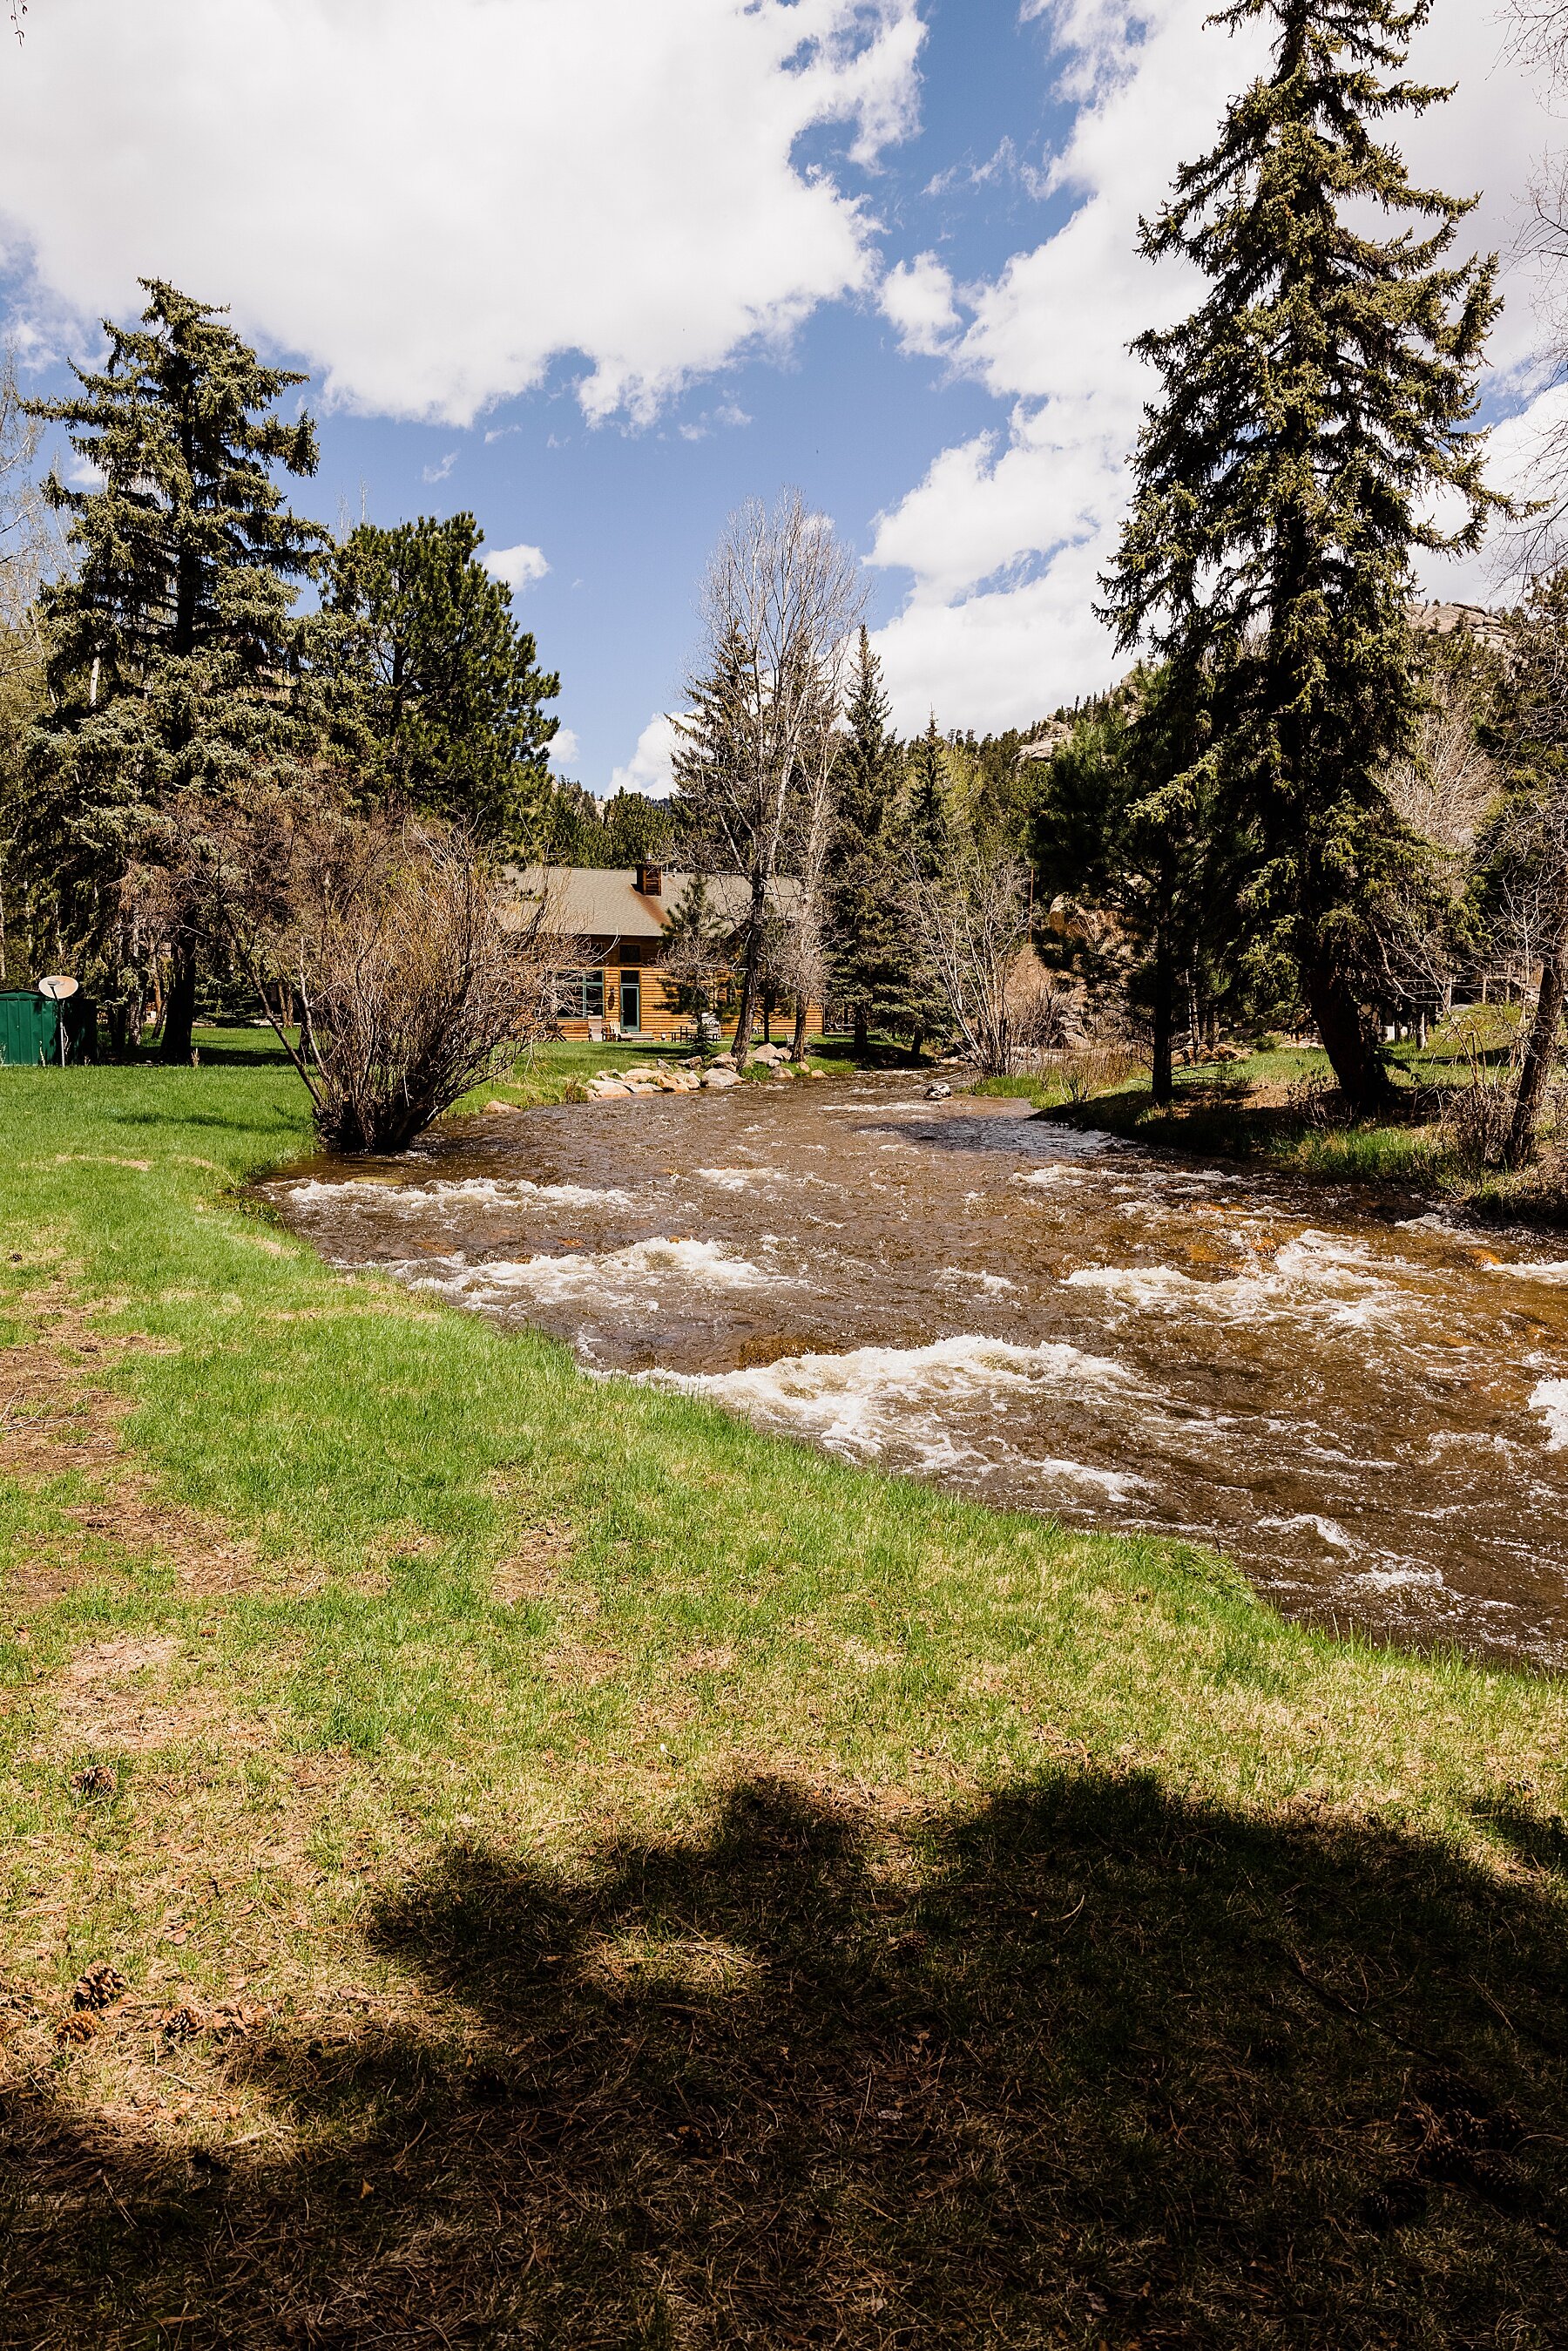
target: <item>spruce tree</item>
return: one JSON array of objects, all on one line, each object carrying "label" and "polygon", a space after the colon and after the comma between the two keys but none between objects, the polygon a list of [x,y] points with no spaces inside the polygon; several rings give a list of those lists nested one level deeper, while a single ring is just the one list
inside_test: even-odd
[{"label": "spruce tree", "polygon": [[[953,862],[953,819],[950,804],[945,746],[931,713],[924,734],[909,747],[905,787],[900,816],[905,857],[912,862],[922,882],[938,882]],[[902,959],[902,985],[894,1015],[897,1025],[910,1037],[913,1054],[918,1061],[926,1036],[950,1018],[950,1009],[937,972],[920,946],[910,925],[907,930]]]},{"label": "spruce tree", "polygon": [[[1208,684],[1216,777],[1260,850],[1249,902],[1261,948],[1288,952],[1347,1102],[1369,1108],[1386,1086],[1373,1000],[1380,922],[1419,863],[1418,845],[1395,818],[1382,784],[1389,761],[1409,753],[1419,710],[1408,615],[1417,551],[1473,550],[1498,500],[1482,482],[1482,437],[1472,431],[1476,371],[1496,307],[1493,262],[1449,258],[1469,201],[1412,186],[1397,151],[1374,134],[1388,118],[1419,114],[1448,93],[1397,78],[1431,0],[1232,0],[1215,21],[1232,27],[1262,17],[1278,26],[1272,71],[1230,105],[1217,147],[1179,174],[1172,201],[1142,235],[1145,255],[1192,260],[1213,289],[1189,319],[1136,345],[1163,379],[1137,445],[1135,502],[1106,584],[1106,611],[1125,649],[1143,639]],[[1460,510],[1450,531],[1428,518],[1438,492]],[[1379,213],[1398,225],[1377,235]]]},{"label": "spruce tree", "polygon": [[1113,695],[1086,708],[1045,768],[1030,832],[1030,852],[1046,904],[1061,893],[1114,917],[1115,953],[1108,958],[1084,957],[1091,980],[1111,977],[1120,965],[1135,1001],[1150,1016],[1153,1101],[1163,1105],[1172,1099],[1178,977],[1184,971],[1195,993],[1197,977],[1235,977],[1237,849],[1213,806],[1210,764],[1202,754],[1208,716],[1201,685],[1168,664],[1158,670],[1138,669]]},{"label": "spruce tree", "polygon": [[[110,350],[101,371],[76,369],[80,394],[27,405],[33,417],[64,424],[73,448],[98,479],[77,490],[50,475],[44,494],[67,521],[74,569],[42,590],[52,711],[34,730],[28,747],[28,833],[34,857],[50,863],[57,943],[113,994],[123,982],[121,884],[132,865],[178,862],[207,801],[242,796],[259,767],[293,756],[303,737],[291,678],[297,625],[289,617],[297,582],[311,572],[327,535],[288,512],[274,468],[302,477],[316,471],[317,444],[308,417],[287,423],[269,412],[305,376],[264,366],[217,310],[158,280],[141,280],[149,300],[139,329],[104,322]],[[196,998],[198,929],[177,923],[162,1050],[171,1060],[188,1060]]]},{"label": "spruce tree", "polygon": [[387,528],[361,523],[333,553],[317,655],[331,678],[337,724],[348,746],[369,762],[367,781],[374,794],[412,811],[469,825],[482,841],[516,856],[530,854],[541,843],[549,815],[548,746],[560,723],[541,707],[559,693],[559,678],[538,668],[535,637],[514,623],[509,588],[488,574],[478,556],[484,536],[472,514],[461,513],[443,521],[429,517]]},{"label": "spruce tree", "polygon": [[895,1006],[902,991],[908,961],[901,937],[893,818],[901,763],[897,742],[888,730],[889,706],[883,686],[881,666],[862,625],[837,762],[836,819],[828,862],[826,895],[829,973],[833,994],[851,1008],[855,1052],[865,1054],[870,1021],[879,1009]]}]

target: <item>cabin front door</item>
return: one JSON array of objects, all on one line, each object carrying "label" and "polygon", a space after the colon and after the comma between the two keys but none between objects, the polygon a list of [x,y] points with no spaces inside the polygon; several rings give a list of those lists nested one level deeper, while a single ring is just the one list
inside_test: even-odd
[{"label": "cabin front door", "polygon": [[620,998],[621,1002],[620,1023],[623,1033],[637,1033],[640,1031],[640,981],[639,977],[628,973],[622,976],[620,986]]}]

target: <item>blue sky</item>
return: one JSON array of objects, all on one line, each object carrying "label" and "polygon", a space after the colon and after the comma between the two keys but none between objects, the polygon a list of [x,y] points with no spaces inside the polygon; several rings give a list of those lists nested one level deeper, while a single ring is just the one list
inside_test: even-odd
[{"label": "blue sky", "polygon": [[[95,313],[131,314],[137,273],[162,274],[233,311],[269,353],[311,369],[323,467],[298,499],[327,521],[472,510],[519,581],[514,607],[563,680],[564,768],[602,792],[618,778],[660,788],[667,730],[696,633],[694,598],[705,554],[735,504],[797,484],[867,560],[868,608],[904,726],[1019,724],[1106,681],[1116,664],[1088,607],[1121,507],[1141,388],[1125,345],[1140,326],[1183,306],[1190,289],[1135,258],[1134,226],[1262,53],[1205,27],[1199,0],[36,0],[25,46],[0,57],[0,249],[12,334],[38,386],[58,383],[65,354],[93,355]],[[1439,0],[1417,66],[1462,87],[1446,118],[1410,133],[1411,160],[1450,185],[1485,188],[1484,241],[1511,240],[1531,162],[1555,135],[1483,0]],[[1538,366],[1537,289],[1518,272],[1489,397],[1499,415],[1555,413]],[[1529,434],[1519,423],[1499,454],[1516,466]],[[1474,566],[1441,591],[1485,593]]]}]

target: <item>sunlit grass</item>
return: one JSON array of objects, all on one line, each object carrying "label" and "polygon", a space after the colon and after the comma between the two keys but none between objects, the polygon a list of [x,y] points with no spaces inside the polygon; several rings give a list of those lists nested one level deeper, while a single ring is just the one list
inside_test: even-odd
[{"label": "sunlit grass", "polygon": [[[301,1090],[269,1041],[234,1031],[202,1038],[202,1065],[0,1075],[0,1311],[13,1344],[9,1429],[24,1448],[0,1484],[0,1838],[5,1979],[17,2002],[13,2072],[72,2113],[141,2094],[157,2072],[130,2042],[56,2048],[50,2036],[84,1965],[110,1958],[140,1997],[264,2000],[278,2021],[312,2018],[348,1981],[393,2004],[410,1997],[405,1961],[366,1922],[409,1886],[478,1849],[571,1872],[612,1835],[646,1851],[711,1834],[739,1782],[843,1791],[913,1823],[905,1870],[972,1809],[1073,1781],[1241,1824],[1366,1821],[1501,1884],[1518,1865],[1498,1806],[1545,1820],[1568,1807],[1568,1706],[1557,1683],[1336,1640],[1282,1623],[1213,1554],[1177,1543],[1095,1537],[844,1465],[693,1402],[580,1374],[563,1347],[417,1298],[373,1274],[335,1272],[246,1199],[244,1176],[310,1148]],[[168,2143],[284,2130],[259,2074],[226,2120],[156,2108]],[[591,1046],[549,1049],[515,1091],[564,1085],[577,1071],[652,1054]],[[1368,1948],[1396,1923],[1373,1874],[1356,1897]],[[178,2061],[205,2097],[223,2079],[221,2053],[202,2043]],[[431,2037],[468,2030],[441,2009],[420,2025]],[[73,1784],[97,1767],[113,1775],[101,1797]],[[90,2339],[140,2343],[101,2318]]]}]

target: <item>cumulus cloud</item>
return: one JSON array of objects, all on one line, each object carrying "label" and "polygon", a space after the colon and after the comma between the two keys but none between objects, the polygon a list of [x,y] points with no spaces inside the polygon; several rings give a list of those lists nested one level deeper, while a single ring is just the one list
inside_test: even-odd
[{"label": "cumulus cloud", "polygon": [[613,769],[610,781],[611,793],[623,789],[658,798],[667,797],[673,786],[673,763],[677,741],[674,720],[667,714],[655,714],[642,729],[630,761]]},{"label": "cumulus cloud", "polygon": [[550,567],[542,550],[536,547],[521,543],[514,547],[491,550],[483,557],[483,568],[493,577],[515,592],[545,577]]},{"label": "cumulus cloud", "polygon": [[[1147,265],[1137,252],[1137,218],[1158,209],[1179,163],[1210,146],[1226,100],[1266,59],[1261,28],[1232,38],[1204,26],[1212,0],[1033,0],[1023,13],[1051,18],[1060,92],[1077,105],[1067,140],[1047,166],[1050,189],[1073,200],[1065,223],[1038,247],[1014,255],[991,282],[964,288],[969,324],[922,341],[913,286],[894,295],[909,302],[910,350],[934,347],[1010,405],[1007,425],[942,452],[907,496],[878,519],[870,561],[911,575],[905,609],[877,636],[899,725],[917,726],[933,704],[940,720],[982,726],[1023,723],[1110,680],[1124,665],[1091,611],[1128,495],[1127,462],[1151,383],[1127,347],[1145,327],[1169,321],[1192,307],[1197,285],[1183,264]],[[1513,244],[1521,187],[1553,132],[1536,89],[1500,58],[1501,27],[1486,11],[1447,0],[1412,61],[1420,77],[1460,84],[1453,102],[1397,132],[1415,175],[1462,193],[1486,191],[1470,235],[1480,249]],[[1540,332],[1528,277],[1515,271],[1509,310],[1491,352],[1497,389],[1527,391]],[[1517,475],[1542,420],[1525,418],[1499,435],[1499,465]],[[1479,566],[1441,568],[1429,583],[1446,595],[1480,592],[1486,559]]]},{"label": "cumulus cloud", "polygon": [[50,0],[0,80],[0,213],[11,249],[30,252],[37,313],[127,314],[138,275],[165,276],[202,298],[230,301],[241,329],[311,361],[335,399],[371,412],[467,423],[490,402],[538,383],[555,359],[581,355],[580,400],[589,417],[646,416],[679,387],[753,345],[782,341],[820,303],[864,289],[875,277],[870,218],[826,171],[796,168],[794,144],[814,125],[847,123],[862,165],[912,126],[921,26],[916,0],[685,0],[674,10],[635,0]]},{"label": "cumulus cloud", "polygon": [[898,331],[900,347],[906,353],[931,355],[942,351],[960,323],[951,276],[935,255],[927,252],[909,262],[900,262],[885,277],[878,295],[882,312]]},{"label": "cumulus cloud", "polygon": [[575,731],[563,724],[558,727],[549,746],[549,755],[552,765],[559,771],[564,771],[566,767],[576,760],[580,748],[579,740]]}]

